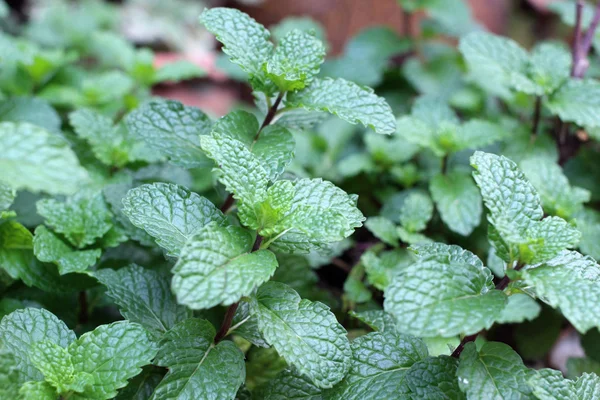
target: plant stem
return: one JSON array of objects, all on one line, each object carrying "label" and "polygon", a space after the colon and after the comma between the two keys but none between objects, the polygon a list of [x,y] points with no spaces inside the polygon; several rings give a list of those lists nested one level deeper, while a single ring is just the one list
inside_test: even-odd
[{"label": "plant stem", "polygon": [[538,133],[541,115],[542,98],[541,96],[537,96],[536,98],[533,117],[532,130],[532,141],[534,140]]},{"label": "plant stem", "polygon": [[[466,344],[470,342],[475,341],[477,337],[481,332],[481,331],[472,335],[465,336],[460,343],[452,353],[451,356],[455,358],[459,358]],[[503,290],[507,287],[510,282],[510,278],[506,274],[502,279],[495,287],[496,290]],[[518,263],[513,270],[517,271],[523,268],[524,264]]]},{"label": "plant stem", "polygon": [[235,200],[232,193],[230,193],[225,200],[220,209],[223,213],[225,213],[230,209],[233,204]]},{"label": "plant stem", "polygon": [[447,174],[448,164],[448,159],[449,155],[447,154],[443,156],[441,160],[441,173],[442,175],[446,175]]},{"label": "plant stem", "polygon": [[591,47],[595,33],[600,23],[600,2],[597,3],[594,15],[589,27],[584,34],[582,30],[582,16],[584,5],[583,0],[578,0],[576,4],[576,16],[575,35],[572,52],[573,62],[571,72],[571,76],[575,78],[582,78],[587,70],[589,66],[588,54],[591,48]]}]

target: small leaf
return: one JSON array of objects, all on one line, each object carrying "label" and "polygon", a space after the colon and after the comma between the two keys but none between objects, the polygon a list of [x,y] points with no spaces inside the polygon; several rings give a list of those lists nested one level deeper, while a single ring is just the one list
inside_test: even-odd
[{"label": "small leaf", "polygon": [[572,62],[572,57],[568,49],[564,45],[556,43],[541,43],[534,48],[531,54],[531,64],[529,72],[531,78],[535,83],[543,88],[546,94],[550,94],[558,88],[569,78]]},{"label": "small leaf", "polygon": [[449,229],[464,236],[470,235],[480,222],[482,211],[482,201],[481,196],[477,187],[470,176],[458,171],[454,171],[445,175],[441,174],[434,177],[430,182],[430,192],[442,219]]},{"label": "small leaf", "polygon": [[551,96],[546,104],[552,113],[559,116],[563,121],[576,123],[578,125],[593,128],[600,127],[600,114],[598,111],[600,104],[600,83],[592,80],[584,80],[572,79],[562,86]]},{"label": "small leaf", "polygon": [[252,308],[257,314],[259,328],[267,342],[272,345],[287,362],[297,368],[300,373],[309,377],[318,387],[327,388],[331,387],[343,378],[349,367],[348,363],[351,352],[345,329],[338,323],[333,313],[324,304],[303,299],[292,289],[283,284],[275,282],[268,282],[259,288]]},{"label": "small leaf", "polygon": [[540,314],[541,306],[533,299],[529,295],[522,293],[517,293],[509,296],[507,304],[497,322],[502,324],[511,323],[521,323],[527,320],[534,320]]},{"label": "small leaf", "polygon": [[396,331],[396,323],[394,319],[391,315],[386,312],[382,310],[371,310],[360,312],[350,311],[349,314],[353,317],[359,320],[367,325],[375,331],[379,332]]},{"label": "small leaf", "polygon": [[431,218],[433,213],[433,204],[430,198],[426,194],[419,192],[412,192],[405,198],[401,209],[399,218],[403,228],[410,232],[419,232],[425,229],[427,224]]},{"label": "small leaf", "polygon": [[1,181],[16,190],[26,189],[35,192],[43,191],[52,194],[72,194],[83,184],[88,180],[87,171],[81,167],[75,154],[61,136],[51,133],[40,127],[27,123],[0,122],[0,146],[3,150],[0,156]]},{"label": "small leaf", "polygon": [[199,230],[186,244],[181,251],[181,255],[173,270],[174,275],[172,283],[172,287],[177,296],[178,302],[194,309],[207,309],[219,304],[228,305],[235,303],[242,297],[250,295],[256,287],[269,279],[277,267],[277,262],[274,254],[267,250],[260,250],[250,253],[253,243],[252,236],[242,228],[233,226],[221,227],[214,225],[209,225]]},{"label": "small leaf", "polygon": [[458,383],[462,391],[466,393],[467,398],[486,398],[484,397],[503,399],[515,398],[524,399],[533,399],[530,388],[527,382],[528,371],[519,355],[506,344],[498,342],[487,342],[478,351],[474,343],[468,343],[461,354],[459,366],[457,371]]},{"label": "small leaf", "polygon": [[215,334],[214,328],[208,321],[197,319],[189,319],[175,325],[164,337],[161,341],[160,348],[156,358],[156,365],[168,367],[169,371],[153,393],[151,400],[178,399],[233,399],[238,389],[245,380],[244,355],[231,341],[222,341],[215,345],[213,342]]},{"label": "small leaf", "polygon": [[153,100],[136,109],[126,117],[125,121],[127,128],[132,135],[144,141],[146,145],[163,156],[167,157],[173,164],[186,168],[206,166],[210,164],[200,147],[200,136],[209,134],[213,124],[206,115],[197,108],[185,106],[177,101],[169,100]]},{"label": "small leaf", "polygon": [[58,267],[59,273],[62,275],[74,272],[85,272],[91,266],[95,264],[101,255],[101,249],[86,250],[78,251],[72,249],[53,233],[44,226],[42,224],[36,228],[33,240],[33,250],[36,257],[41,261],[55,263]]},{"label": "small leaf", "polygon": [[308,110],[329,112],[348,122],[354,124],[361,123],[378,133],[385,134],[393,134],[396,130],[396,123],[391,109],[384,99],[374,94],[372,89],[360,86],[352,82],[341,79],[324,78],[326,79],[315,79],[311,85],[300,91],[289,93],[286,100],[286,104],[291,107],[300,107]]},{"label": "small leaf", "polygon": [[166,64],[160,67],[156,73],[153,80],[154,83],[158,83],[167,81],[172,82],[177,82],[197,78],[201,78],[207,75],[206,71],[196,64],[185,60],[181,60]]},{"label": "small leaf", "polygon": [[386,218],[379,216],[368,218],[365,223],[365,227],[374,234],[373,235],[385,243],[396,247],[399,245],[398,240],[396,233],[396,227],[393,222]]},{"label": "small leaf", "polygon": [[222,226],[226,224],[226,217],[208,200],[178,185],[163,183],[155,183],[140,186],[129,191],[122,201],[124,206],[122,211],[134,225],[144,230],[153,237],[159,245],[167,250],[169,254],[177,256],[188,239],[206,225],[212,222]]},{"label": "small leaf", "polygon": [[170,289],[170,278],[169,274],[140,267],[135,264],[118,270],[104,269],[97,271],[94,275],[101,283],[107,287],[107,294],[119,307],[121,314],[130,321],[139,323],[149,329],[163,333],[179,322],[189,317],[190,313],[185,307],[177,304],[175,298]]},{"label": "small leaf", "polygon": [[450,337],[460,334],[470,335],[488,328],[499,318],[506,303],[506,295],[502,292],[494,289],[492,274],[474,254],[459,247],[437,243],[416,247],[418,261],[399,271],[385,291],[384,309],[396,317],[398,330],[405,333],[425,337],[443,336]]}]

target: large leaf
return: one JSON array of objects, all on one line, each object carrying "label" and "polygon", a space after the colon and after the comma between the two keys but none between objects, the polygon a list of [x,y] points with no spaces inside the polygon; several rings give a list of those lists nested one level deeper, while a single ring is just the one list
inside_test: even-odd
[{"label": "large leaf", "polygon": [[130,220],[136,226],[143,229],[154,238],[159,245],[167,250],[169,254],[177,256],[188,239],[203,227],[211,222],[221,225],[226,225],[226,217],[210,201],[178,185],[163,183],[155,183],[140,186],[130,190],[123,199],[123,207],[122,211]]},{"label": "large leaf", "polygon": [[374,94],[373,90],[342,79],[324,78],[326,79],[315,79],[313,83],[305,89],[287,94],[286,105],[293,107],[299,107],[309,110],[329,112],[353,124],[360,123],[382,134],[393,134],[396,130],[396,123],[391,109],[384,99]]},{"label": "large leaf", "polygon": [[130,321],[139,323],[149,329],[163,333],[179,322],[190,316],[190,312],[183,306],[177,304],[176,300],[170,289],[170,275],[153,270],[143,268],[136,265],[132,265],[118,270],[104,269],[97,271],[94,275],[101,283],[107,287],[107,295],[112,298],[119,307],[121,314]]},{"label": "large leaf", "polygon": [[597,375],[585,373],[575,381],[564,378],[560,371],[549,369],[542,369],[535,372],[528,382],[532,388],[534,395],[541,400],[571,399],[584,400],[592,400],[600,397],[600,379]]},{"label": "large leaf", "polygon": [[170,369],[153,394],[150,400],[178,399],[182,400],[205,399],[210,400],[233,399],[238,389],[245,380],[244,355],[231,341],[222,341],[215,345],[213,342],[215,334],[214,328],[208,321],[196,319],[189,319],[176,325],[163,337],[156,359],[156,364]]},{"label": "large leaf", "polygon": [[238,301],[241,297],[249,295],[256,287],[269,279],[277,267],[275,255],[268,250],[259,250],[251,253],[253,239],[250,233],[242,228],[233,226],[221,227],[213,224],[200,229],[186,244],[183,248],[179,259],[173,269],[174,276],[172,283],[172,287],[177,296],[178,302],[194,309],[201,309],[210,308],[218,304],[229,305]]},{"label": "large leaf", "polygon": [[84,183],[88,180],[87,171],[81,167],[77,158],[65,139],[42,128],[28,123],[0,122],[0,146],[3,150],[0,155],[0,181],[5,183],[17,190],[24,189],[36,192],[43,191],[52,194],[72,194]]},{"label": "large leaf", "polygon": [[429,245],[417,246],[415,250],[419,258],[415,263],[399,271],[385,291],[384,308],[396,317],[398,330],[412,335],[424,337],[450,337],[460,334],[473,334],[490,327],[500,315],[507,301],[505,293],[494,289],[492,274],[475,255],[459,247],[436,243]]},{"label": "large leaf", "polygon": [[257,315],[259,328],[267,342],[272,345],[287,362],[297,368],[300,373],[307,376],[318,386],[324,388],[331,387],[342,379],[348,370],[351,352],[345,329],[338,323],[333,313],[324,304],[303,299],[292,289],[286,285],[275,282],[269,282],[259,288],[253,306],[254,311]]}]

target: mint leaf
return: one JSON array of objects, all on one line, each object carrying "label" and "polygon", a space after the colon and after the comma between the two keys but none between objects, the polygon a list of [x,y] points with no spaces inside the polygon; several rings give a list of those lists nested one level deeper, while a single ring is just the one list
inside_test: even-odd
[{"label": "mint leaf", "polygon": [[210,165],[200,147],[200,136],[209,134],[213,122],[201,111],[193,107],[189,107],[172,100],[153,100],[136,109],[126,117],[125,122],[128,130],[132,136],[144,141],[146,145],[161,155],[168,158],[171,163],[186,168],[200,167]]},{"label": "mint leaf", "polygon": [[194,78],[201,78],[206,76],[207,72],[199,66],[194,63],[184,60],[179,60],[162,66],[157,70],[153,80],[154,83],[158,83],[167,81],[172,82],[177,82],[187,80]]},{"label": "mint leaf", "polygon": [[142,373],[131,379],[126,387],[119,391],[119,393],[115,399],[118,400],[146,400],[150,398],[161,380],[162,380],[165,373],[161,368],[154,366],[147,366],[142,369]]},{"label": "mint leaf", "polygon": [[71,244],[78,248],[82,248],[93,243],[99,238],[109,231],[112,226],[112,215],[108,209],[101,193],[85,192],[80,192],[68,198],[64,202],[60,202],[55,199],[43,199],[37,202],[37,211],[41,216],[45,218],[45,222],[57,232],[62,233]]},{"label": "mint leaf", "polygon": [[566,399],[591,400],[595,398],[600,392],[600,379],[597,375],[585,373],[575,381],[570,380],[563,378],[562,373],[559,371],[548,369],[542,369],[535,372],[529,380],[529,385],[532,387],[533,393],[538,399],[543,400]]},{"label": "mint leaf", "polygon": [[62,275],[74,272],[84,272],[91,266],[95,264],[101,255],[101,249],[86,250],[78,251],[71,248],[58,237],[44,226],[41,225],[36,228],[33,240],[33,250],[36,257],[41,261],[55,263],[58,267],[59,273]]},{"label": "mint leaf", "polygon": [[49,341],[61,347],[65,348],[76,339],[75,333],[69,329],[66,325],[51,313],[43,309],[26,308],[21,310],[17,310],[6,316],[0,322],[0,341],[7,350],[14,355],[15,368],[19,373],[19,382],[44,380],[44,377],[30,357],[31,348],[38,341]]},{"label": "mint leaf", "polygon": [[161,333],[165,332],[177,323],[189,317],[189,311],[183,306],[177,304],[175,297],[171,292],[169,283],[170,279],[169,274],[140,267],[135,264],[118,270],[104,269],[97,271],[94,275],[101,283],[107,287],[107,294],[119,306],[121,314],[130,321],[139,323],[147,328]]},{"label": "mint leaf", "polygon": [[428,337],[438,336],[449,337],[459,334],[469,335],[489,327],[499,318],[506,303],[506,295],[502,292],[494,289],[491,273],[475,255],[458,247],[437,243],[429,245],[423,245],[414,247],[419,260],[401,270],[394,276],[390,285],[385,289],[384,309],[396,317],[399,331],[417,336]]},{"label": "mint leaf", "polygon": [[402,396],[409,399],[411,392],[406,381],[406,375],[410,367],[428,356],[427,348],[421,340],[407,335],[401,335],[393,331],[386,331],[367,334],[356,339],[351,343],[352,357],[350,363],[350,369],[344,380],[329,393],[327,398],[348,400],[355,399],[398,398]]},{"label": "mint leaf", "polygon": [[433,213],[433,204],[430,198],[426,194],[419,192],[411,192],[404,200],[399,217],[403,228],[410,232],[419,232],[425,229],[427,224],[431,218]]},{"label": "mint leaf", "polygon": [[406,374],[406,382],[410,390],[412,397],[421,399],[430,398],[441,398],[464,399],[457,382],[456,375],[458,364],[458,360],[448,356],[440,356],[438,357],[429,357],[415,363]]},{"label": "mint leaf", "polygon": [[122,211],[129,219],[133,225],[142,229],[155,239],[158,245],[166,249],[169,254],[177,256],[188,239],[206,225],[210,223],[215,223],[221,226],[226,225],[226,217],[208,200],[178,185],[163,183],[155,183],[140,186],[129,191],[122,201],[124,206]]},{"label": "mint leaf", "polygon": [[276,83],[280,91],[284,92],[302,89],[312,82],[313,78],[319,73],[319,67],[323,63],[326,52],[323,43],[317,38],[309,33],[294,29],[286,34],[279,42],[271,58],[266,65],[266,71],[269,78]]},{"label": "mint leaf", "polygon": [[76,156],[69,146],[67,141],[60,136],[44,129],[28,123],[0,122],[0,146],[4,149],[0,155],[0,169],[2,173],[0,181],[17,190],[25,189],[36,192],[42,191],[52,194],[72,194],[83,184],[88,180],[88,174],[80,165]]},{"label": "mint leaf", "polygon": [[258,390],[258,394],[262,400],[275,400],[279,399],[296,400],[323,400],[322,389],[317,386],[313,383],[307,377],[300,374],[295,370],[290,368],[283,371]]},{"label": "mint leaf", "polygon": [[526,294],[522,293],[517,293],[509,296],[507,304],[497,322],[500,323],[521,323],[527,320],[534,320],[540,313],[541,307],[533,298]]},{"label": "mint leaf", "polygon": [[2,344],[0,348],[0,398],[18,398],[19,384],[21,380],[19,376],[20,373],[16,361],[15,357],[11,351],[6,348],[6,345]]},{"label": "mint leaf", "polygon": [[484,397],[501,398],[533,398],[527,380],[529,373],[520,356],[506,344],[498,342],[487,342],[477,351],[475,343],[468,343],[461,354],[457,374],[459,387],[470,398],[480,398]]},{"label": "mint leaf", "polygon": [[257,315],[259,329],[268,343],[272,345],[287,362],[297,368],[300,373],[309,377],[318,387],[327,388],[331,387],[342,379],[348,370],[348,363],[351,352],[345,329],[337,321],[334,315],[324,304],[303,299],[292,289],[286,285],[275,282],[268,282],[258,289],[253,305],[254,311]]},{"label": "mint leaf", "polygon": [[16,196],[16,191],[9,186],[5,184],[0,182],[0,213],[1,213],[9,208],[13,202]]},{"label": "mint leaf", "polygon": [[126,386],[127,380],[139,374],[142,366],[149,364],[156,354],[156,349],[144,328],[140,325],[124,321],[120,321],[107,325],[101,325],[94,330],[84,334],[78,339],[69,345],[68,351],[73,361],[74,370],[78,373],[86,373],[91,375],[93,384],[86,386],[81,395],[75,397],[99,399],[110,399],[117,395],[117,389]]},{"label": "mint leaf", "polygon": [[400,270],[413,263],[414,261],[405,249],[398,249],[396,250],[382,252],[378,255],[371,251],[367,251],[361,258],[361,262],[364,266],[368,282],[378,289],[385,290],[389,284],[393,276]]},{"label": "mint leaf", "polygon": [[21,387],[19,391],[20,396],[19,399],[26,400],[56,400],[58,396],[55,389],[47,382],[38,381],[38,382],[30,381],[24,383]]},{"label": "mint leaf", "polygon": [[539,266],[528,267],[523,273],[523,277],[528,285],[532,286],[539,298],[553,307],[559,308],[563,314],[573,325],[576,329],[583,333],[594,327],[600,327],[599,314],[594,311],[596,304],[596,299],[600,299],[600,291],[597,286],[600,278],[600,266],[590,257],[586,257],[574,251],[564,251],[555,258],[546,262]]},{"label": "mint leaf", "polygon": [[370,231],[379,239],[385,243],[396,247],[399,245],[397,236],[396,231],[396,227],[393,222],[386,218],[379,216],[368,218],[365,223],[365,227]]},{"label": "mint leaf", "polygon": [[200,21],[223,45],[223,52],[229,55],[230,61],[238,65],[249,74],[252,86],[259,90],[264,90],[271,94],[270,86],[263,69],[273,52],[273,45],[269,40],[270,34],[268,30],[246,14],[238,10],[229,8],[213,8],[204,10],[200,17]]},{"label": "mint leaf", "polygon": [[230,341],[222,341],[215,345],[213,342],[215,334],[214,328],[208,321],[197,319],[189,319],[175,325],[162,339],[155,363],[160,366],[168,367],[169,371],[153,393],[151,400],[195,398],[209,399],[234,398],[238,389],[245,380],[244,357],[242,352]]},{"label": "mint leaf", "polygon": [[360,312],[350,311],[349,314],[353,317],[359,320],[367,325],[375,331],[379,332],[396,331],[396,323],[394,319],[391,315],[386,312],[382,310],[371,310]]},{"label": "mint leaf", "polygon": [[464,236],[470,235],[480,222],[482,211],[482,201],[480,193],[472,179],[469,175],[458,171],[453,171],[445,175],[441,174],[434,177],[430,182],[430,192],[442,219],[449,229]]},{"label": "mint leaf", "polygon": [[27,122],[46,129],[50,132],[60,132],[61,124],[61,120],[59,115],[54,108],[45,101],[39,98],[33,97],[11,97],[0,103],[0,120],[8,122]]},{"label": "mint leaf", "polygon": [[573,122],[581,126],[585,126],[591,128],[600,127],[600,113],[598,113],[598,107],[600,104],[600,83],[592,80],[578,80],[572,79],[562,86],[548,99],[547,106],[553,114],[557,115],[564,121]]},{"label": "mint leaf", "polygon": [[385,134],[393,134],[396,130],[396,123],[390,107],[384,99],[374,94],[372,89],[366,88],[340,78],[336,79],[326,78],[322,79],[315,79],[311,85],[300,91],[289,93],[286,99],[286,105],[292,107],[300,107],[308,110],[329,112],[348,122],[355,124],[360,123],[378,133]]},{"label": "mint leaf", "polygon": [[239,227],[230,226],[222,227],[215,225],[209,225],[197,231],[182,248],[180,257],[173,269],[174,276],[172,283],[172,287],[177,296],[178,302],[194,309],[201,309],[210,308],[218,304],[229,305],[238,301],[241,297],[250,295],[256,287],[269,279],[277,267],[277,262],[274,254],[267,250],[251,251],[253,239],[250,233]]},{"label": "mint leaf", "polygon": [[543,88],[546,94],[552,93],[564,83],[569,78],[572,61],[572,57],[569,50],[564,46],[557,43],[541,43],[532,50],[531,57],[531,63],[529,73],[533,81],[538,85]]}]

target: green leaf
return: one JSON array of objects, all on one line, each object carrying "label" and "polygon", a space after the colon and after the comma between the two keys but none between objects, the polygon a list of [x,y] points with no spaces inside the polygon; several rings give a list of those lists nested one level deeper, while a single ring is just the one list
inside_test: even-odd
[{"label": "green leaf", "polygon": [[496,248],[497,254],[507,262],[518,260],[527,264],[539,263],[551,259],[564,249],[575,246],[578,242],[581,235],[577,230],[558,217],[551,217],[541,220],[543,212],[539,195],[533,186],[526,178],[523,172],[518,169],[515,163],[504,157],[482,152],[476,152],[471,158],[471,164],[476,170],[473,175],[480,189],[485,204],[489,211],[488,220],[493,226],[489,233],[491,242]]},{"label": "green leaf", "polygon": [[11,97],[0,103],[0,121],[21,122],[27,122],[46,129],[50,132],[60,132],[61,124],[61,120],[59,115],[54,108],[45,101],[41,99],[33,97]]},{"label": "green leaf", "polygon": [[543,207],[546,213],[568,219],[582,209],[582,205],[590,200],[590,191],[577,187],[572,187],[563,172],[561,167],[554,161],[545,157],[539,156],[537,157],[531,157],[521,161],[520,166],[527,178],[539,193]]},{"label": "green leaf", "polygon": [[272,92],[263,68],[273,53],[273,44],[269,41],[270,33],[265,27],[246,14],[238,10],[230,8],[213,8],[204,10],[200,17],[200,21],[223,45],[223,52],[229,55],[230,61],[238,65],[250,75],[252,86],[256,89]]},{"label": "green leaf", "polygon": [[399,331],[421,337],[450,337],[460,334],[470,335],[488,328],[499,318],[506,303],[506,294],[494,288],[493,277],[491,273],[474,254],[459,247],[436,243],[414,247],[419,260],[399,271],[385,291],[384,309],[396,317]]},{"label": "green leaf", "polygon": [[251,253],[253,239],[249,232],[239,227],[232,226],[222,227],[214,225],[209,225],[202,228],[193,236],[189,240],[183,248],[179,259],[173,269],[174,276],[172,283],[173,290],[177,296],[178,303],[183,304],[193,309],[203,309],[210,308],[219,304],[228,305],[235,303],[242,297],[250,295],[256,287],[269,279],[277,267],[277,262],[274,254],[267,250],[259,250]]},{"label": "green leaf", "polygon": [[325,111],[336,115],[342,119],[353,124],[361,123],[378,133],[385,134],[393,134],[396,130],[396,123],[391,109],[384,99],[374,94],[372,89],[360,86],[352,82],[340,79],[323,78],[325,79],[315,79],[311,85],[300,91],[289,93],[286,99],[286,106],[297,107],[317,111]]},{"label": "green leaf", "polygon": [[163,337],[156,359],[156,365],[168,367],[169,371],[153,393],[151,400],[176,399],[233,399],[238,389],[245,379],[244,356],[232,341],[222,341],[215,345],[213,342],[215,334],[214,328],[208,321],[197,319],[189,319],[176,325]]},{"label": "green leaf", "polygon": [[461,354],[457,373],[458,383],[462,391],[466,393],[467,398],[486,398],[509,399],[513,398],[524,399],[533,399],[530,388],[527,383],[528,371],[519,355],[506,344],[498,342],[486,342],[478,351],[474,343],[468,343]]},{"label": "green leaf", "polygon": [[373,235],[385,243],[395,247],[399,245],[397,236],[396,231],[396,227],[393,222],[386,218],[379,216],[368,218],[364,224],[367,229],[373,233]]},{"label": "green leaf", "polygon": [[17,310],[6,316],[0,322],[0,341],[7,350],[13,354],[15,362],[15,369],[18,371],[19,383],[23,383],[30,380],[34,381],[43,380],[43,376],[29,356],[31,348],[35,343],[43,340],[51,342],[63,348],[65,348],[76,339],[75,333],[69,329],[66,325],[51,313],[43,309],[25,308],[27,309]]},{"label": "green leaf", "polygon": [[307,377],[300,374],[295,370],[291,368],[283,371],[270,381],[258,391],[258,396],[264,400],[278,400],[282,399],[291,400],[326,400],[322,395],[322,389],[317,386],[313,383]]},{"label": "green leaf", "polygon": [[210,223],[215,223],[220,226],[224,226],[227,222],[226,217],[208,200],[185,188],[174,184],[160,183],[141,185],[129,191],[122,201],[124,206],[122,212],[128,217],[132,224],[144,230],[156,240],[157,244],[167,250],[170,255],[178,256],[186,241],[202,228]]},{"label": "green leaf", "polygon": [[509,135],[507,131],[502,126],[488,121],[476,119],[472,119],[462,125],[454,138],[446,138],[442,135],[440,138],[441,143],[455,151],[467,149],[475,149],[484,147],[498,141],[506,139]]},{"label": "green leaf", "polygon": [[43,262],[50,262],[56,264],[61,275],[76,272],[85,272],[91,266],[95,264],[101,255],[101,249],[85,250],[80,251],[74,250],[53,233],[44,226],[41,225],[36,228],[33,240],[33,250],[36,257]]},{"label": "green leaf", "polygon": [[156,73],[152,82],[157,83],[168,81],[171,82],[177,82],[197,78],[201,78],[206,76],[207,72],[199,66],[194,63],[184,60],[180,60],[161,66]]},{"label": "green leaf", "polygon": [[541,43],[534,48],[531,54],[531,63],[529,71],[532,80],[538,85],[543,88],[546,94],[550,94],[558,88],[569,78],[572,61],[572,56],[569,50],[564,45],[557,43],[550,42],[548,43]]},{"label": "green leaf", "polygon": [[461,38],[459,48],[469,66],[471,79],[483,88],[503,96],[509,96],[507,90],[511,89],[531,94],[541,94],[541,90],[527,75],[530,60],[526,51],[511,39],[484,32],[473,32]]},{"label": "green leaf", "polygon": [[396,331],[396,323],[394,319],[391,315],[386,312],[382,310],[369,310],[361,312],[350,311],[349,315],[359,320],[367,325],[375,331],[380,332]]},{"label": "green leaf", "polygon": [[271,347],[266,348],[258,347],[252,347],[246,354],[246,377],[245,386],[250,390],[254,392],[256,389],[261,387],[276,377],[281,372],[287,368],[287,365],[284,359],[280,357],[275,349]]},{"label": "green leaf", "polygon": [[536,267],[530,267],[523,271],[523,277],[528,285],[532,286],[539,298],[554,308],[559,308],[563,314],[573,325],[576,329],[583,333],[594,327],[600,327],[600,310],[595,309],[600,302],[600,287],[598,283],[600,279],[600,267],[591,257],[587,257],[573,251],[563,251],[559,256]]},{"label": "green leaf", "polygon": [[3,150],[0,156],[0,170],[2,170],[0,181],[17,190],[25,189],[35,192],[43,191],[52,194],[70,194],[74,192],[88,180],[88,174],[80,165],[75,153],[71,150],[65,139],[42,128],[26,123],[0,122],[0,146]]},{"label": "green leaf", "polygon": [[309,33],[294,29],[286,34],[279,42],[271,58],[266,65],[266,71],[269,78],[276,83],[280,91],[284,92],[302,89],[312,82],[313,78],[319,73],[319,67],[323,63],[326,52],[323,43],[317,38]]},{"label": "green leaf", "polygon": [[403,242],[411,245],[416,244],[424,244],[433,242],[431,239],[422,234],[418,233],[411,232],[407,230],[402,227],[398,227],[396,232],[402,243]]},{"label": "green leaf", "polygon": [[567,361],[566,368],[567,366],[567,377],[570,379],[575,379],[585,373],[593,373],[597,375],[600,373],[600,363],[592,359],[588,358],[570,357]]},{"label": "green leaf", "polygon": [[5,344],[1,343],[0,346],[0,398],[7,399],[18,398],[19,386],[22,381],[19,376],[20,372],[17,366],[16,359],[12,352],[7,349]]},{"label": "green leaf", "polygon": [[425,229],[427,224],[431,218],[433,213],[433,204],[429,196],[421,192],[411,192],[404,200],[404,202],[400,211],[400,222],[405,229],[410,232],[419,232]]},{"label": "green leaf", "polygon": [[447,174],[440,174],[434,177],[430,182],[430,192],[442,219],[449,229],[464,236],[469,236],[479,224],[481,219],[482,209],[482,201],[480,193],[472,179],[469,175],[458,171],[453,171]]},{"label": "green leaf", "polygon": [[497,322],[502,324],[511,323],[521,323],[527,320],[533,320],[540,314],[541,306],[533,299],[529,295],[522,293],[517,293],[509,296],[507,304]]},{"label": "green leaf", "polygon": [[75,195],[68,197],[63,203],[54,199],[43,199],[38,201],[36,205],[38,214],[45,218],[45,222],[57,232],[63,234],[70,243],[79,249],[94,243],[99,238],[103,236],[112,226],[112,215],[108,209],[101,192],[96,193],[80,192]]},{"label": "green leaf", "polygon": [[155,366],[147,366],[142,369],[142,373],[131,379],[126,387],[120,390],[115,400],[146,400],[150,398],[165,374],[163,369]]},{"label": "green leaf", "polygon": [[127,128],[132,135],[144,141],[148,147],[169,159],[171,163],[186,168],[209,166],[210,164],[200,147],[200,136],[209,134],[212,126],[210,119],[201,111],[197,108],[185,106],[177,101],[169,100],[153,100],[136,109],[127,116],[125,120]]},{"label": "green leaf", "polygon": [[415,262],[410,254],[405,249],[397,249],[390,251],[386,251],[377,255],[372,251],[368,251],[364,253],[360,260],[364,266],[368,282],[379,290],[384,290],[389,284],[395,274],[400,270]]},{"label": "green leaf", "polygon": [[155,151],[147,147],[145,143],[135,140],[123,125],[114,125],[111,119],[95,111],[88,109],[80,109],[69,114],[69,120],[78,136],[82,137],[89,143],[94,154],[102,163],[111,166],[122,167],[129,162],[138,160],[154,162],[161,158]]},{"label": "green leaf", "polygon": [[92,376],[84,372],[75,371],[71,356],[66,349],[51,341],[43,340],[33,344],[30,349],[29,356],[31,361],[42,373],[46,381],[56,388],[59,393],[66,393],[71,391],[80,392],[84,391],[85,387],[94,383]]},{"label": "green leaf", "polygon": [[138,323],[151,330],[163,333],[179,322],[189,317],[190,313],[185,307],[177,304],[175,297],[171,292],[169,274],[140,267],[135,264],[118,270],[104,269],[97,271],[94,275],[107,289],[106,293],[119,307],[121,313],[126,319]]},{"label": "green leaf", "polygon": [[437,357],[429,357],[415,363],[408,371],[405,378],[413,399],[465,399],[465,397],[461,392],[456,377],[456,373],[458,365],[458,360],[448,356],[441,356]]},{"label": "green leaf", "polygon": [[392,331],[368,333],[351,342],[352,357],[350,361],[350,369],[343,381],[328,393],[328,398],[334,400],[349,400],[356,399],[369,400],[373,399],[410,398],[411,392],[406,381],[406,375],[410,367],[427,357],[428,353],[427,348],[421,340],[407,335],[402,335]]},{"label": "green leaf", "polygon": [[291,206],[284,212],[275,229],[278,235],[270,239],[274,248],[287,252],[307,252],[312,249],[322,247],[327,243],[337,242],[351,235],[356,228],[360,227],[365,219],[361,212],[356,206],[356,196],[348,194],[330,182],[319,179],[301,179],[293,182],[293,188],[295,192],[291,201]]},{"label": "green leaf", "polygon": [[101,325],[93,331],[85,333],[78,339],[69,345],[68,351],[72,358],[75,371],[90,374],[93,380],[93,384],[86,387],[81,395],[74,398],[110,399],[117,395],[117,389],[127,386],[127,380],[139,374],[142,366],[150,364],[156,353],[155,345],[150,339],[145,329],[140,325],[124,321],[120,321],[107,325]]},{"label": "green leaf", "polygon": [[583,254],[592,256],[595,259],[600,259],[600,213],[594,209],[585,208],[575,215],[576,222],[578,230],[581,232],[582,236],[579,245],[579,249]]},{"label": "green leaf", "polygon": [[563,121],[576,123],[578,125],[591,128],[600,127],[600,114],[598,111],[600,104],[600,84],[594,80],[583,80],[571,79],[557,90],[548,100],[546,105],[552,113],[559,116]]},{"label": "green leaf", "polygon": [[597,375],[585,373],[575,381],[565,379],[560,371],[549,369],[543,369],[536,371],[529,380],[529,384],[533,390],[533,394],[540,400],[570,399],[585,400],[592,400],[596,398],[600,395],[600,379]]},{"label": "green leaf", "polygon": [[333,313],[324,304],[303,299],[292,289],[286,285],[275,282],[268,282],[259,288],[252,308],[257,313],[259,329],[268,343],[272,345],[287,362],[297,368],[300,373],[310,378],[317,387],[327,388],[331,387],[341,380],[348,370],[351,352],[345,329],[338,323]]},{"label": "green leaf", "polygon": [[30,382],[25,382],[19,391],[19,400],[54,400],[59,399],[55,389],[48,382],[44,382],[40,381],[38,382],[28,381]]},{"label": "green leaf", "polygon": [[0,182],[0,215],[2,215],[1,213],[9,208],[12,204],[16,196],[16,191],[9,186],[5,184]]}]

